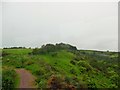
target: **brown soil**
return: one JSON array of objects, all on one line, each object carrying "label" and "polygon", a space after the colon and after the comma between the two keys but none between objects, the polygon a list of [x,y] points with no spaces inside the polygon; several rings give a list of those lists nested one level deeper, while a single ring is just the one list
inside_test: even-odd
[{"label": "brown soil", "polygon": [[17,74],[20,76],[20,84],[18,88],[36,88],[35,83],[35,77],[28,71],[24,69],[16,69]]}]

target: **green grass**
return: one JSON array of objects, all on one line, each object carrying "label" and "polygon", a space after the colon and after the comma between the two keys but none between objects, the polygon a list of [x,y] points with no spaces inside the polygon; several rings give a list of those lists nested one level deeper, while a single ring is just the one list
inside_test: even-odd
[{"label": "green grass", "polygon": [[15,80],[15,88],[19,88],[20,82],[20,77],[17,73]]},{"label": "green grass", "polygon": [[30,49],[3,49],[3,51],[4,51],[11,54],[18,55],[25,55],[33,51]]},{"label": "green grass", "polygon": [[[82,84],[80,85],[84,84],[88,86],[88,87],[107,88],[117,87],[118,86],[114,83],[116,82],[111,80],[115,79],[111,77],[114,75],[110,76],[108,74],[109,72],[105,69],[109,67],[111,72],[117,72],[115,71],[117,68],[113,68],[111,67],[115,66],[117,67],[116,62],[114,59],[118,56],[117,55],[116,53],[106,52],[97,52],[90,50],[92,51],[86,50],[87,51],[82,50],[77,52],[79,52],[79,56],[74,53],[70,52],[66,50],[60,50],[55,52],[58,53],[54,56],[50,53],[35,55],[31,55],[27,54],[32,52],[32,49],[4,49],[3,51],[9,54],[3,57],[3,66],[7,66],[15,68],[24,68],[30,70],[34,76],[35,75],[37,78],[37,83],[39,87],[45,87],[45,86],[52,74],[54,74],[57,76],[64,77],[62,78],[67,78],[68,82],[70,79],[71,84],[75,85],[77,88],[77,85]],[[16,82],[15,86],[18,87],[19,83],[19,76],[17,76],[16,79],[15,84]],[[112,57],[112,65],[110,62],[110,57]],[[75,65],[71,63],[71,61],[72,59],[75,63]],[[78,59],[78,61],[77,61],[73,59],[77,57]],[[117,73],[114,73],[116,76],[117,78]],[[103,71],[99,69],[101,69],[102,67]],[[83,58],[85,59],[80,59]],[[106,64],[103,64],[104,63]],[[77,79],[74,79],[75,78]],[[110,79],[111,78],[113,79]]]}]

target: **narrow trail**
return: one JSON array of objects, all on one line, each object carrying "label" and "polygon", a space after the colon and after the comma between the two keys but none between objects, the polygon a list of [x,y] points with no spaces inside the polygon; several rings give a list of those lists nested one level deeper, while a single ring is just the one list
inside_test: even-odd
[{"label": "narrow trail", "polygon": [[16,69],[16,73],[20,76],[20,81],[18,89],[19,88],[36,88],[35,83],[35,77],[28,71],[24,69]]}]

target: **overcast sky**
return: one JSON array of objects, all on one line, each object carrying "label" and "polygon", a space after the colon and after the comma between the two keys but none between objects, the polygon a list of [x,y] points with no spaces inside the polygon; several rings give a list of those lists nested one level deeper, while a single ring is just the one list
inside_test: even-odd
[{"label": "overcast sky", "polygon": [[118,9],[117,2],[102,2],[98,3],[92,2],[61,2],[57,3],[53,2],[5,2],[3,3],[2,16],[3,14],[2,21],[2,30],[3,28],[2,37],[2,47],[18,46],[35,47],[39,47],[44,44],[51,43],[55,44],[60,42],[67,43],[77,46],[78,49],[85,49],[104,50],[108,50],[117,51],[118,49]]}]

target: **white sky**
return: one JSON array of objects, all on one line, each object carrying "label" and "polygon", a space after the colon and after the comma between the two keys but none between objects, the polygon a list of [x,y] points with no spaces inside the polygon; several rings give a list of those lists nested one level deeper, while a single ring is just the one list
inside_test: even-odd
[{"label": "white sky", "polygon": [[0,47],[2,47],[2,5],[1,0],[0,1]]},{"label": "white sky", "polygon": [[58,2],[60,3],[54,2],[24,2],[17,2],[19,3],[13,2],[5,2],[5,1],[1,4],[3,4],[2,13],[2,27],[2,37],[2,45],[3,47],[16,46],[37,47],[39,47],[44,44],[49,43],[55,43],[62,42],[71,44],[77,46],[77,48],[82,49],[87,49],[104,50],[108,50],[117,51],[118,49],[118,9],[117,2]]}]

